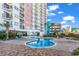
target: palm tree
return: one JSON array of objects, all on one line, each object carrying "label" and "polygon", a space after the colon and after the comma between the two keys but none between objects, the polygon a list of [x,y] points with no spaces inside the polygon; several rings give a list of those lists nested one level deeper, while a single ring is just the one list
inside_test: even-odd
[{"label": "palm tree", "polygon": [[9,21],[8,20],[4,20],[4,24],[3,25],[5,26],[6,30],[5,30],[7,35],[6,38],[6,40],[9,39]]},{"label": "palm tree", "polygon": [[51,23],[51,26],[54,26],[55,24],[56,23]]}]

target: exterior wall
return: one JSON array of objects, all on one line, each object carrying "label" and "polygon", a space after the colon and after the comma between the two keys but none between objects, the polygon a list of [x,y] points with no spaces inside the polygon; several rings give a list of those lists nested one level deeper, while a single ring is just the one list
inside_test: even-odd
[{"label": "exterior wall", "polygon": [[19,17],[20,21],[20,27],[19,25],[20,29],[20,30],[24,30],[24,3],[20,3],[20,15],[19,13],[20,19]]},{"label": "exterior wall", "polygon": [[38,30],[40,33],[40,35],[45,33],[45,28],[44,24],[46,21],[45,22],[46,18],[46,4],[42,3],[36,3],[34,4],[33,5],[33,28],[34,30]]},{"label": "exterior wall", "polygon": [[[11,3],[13,4],[9,3],[5,3],[8,4],[10,7],[10,8],[6,10],[7,9],[4,9],[3,5],[4,3],[0,3],[0,21],[1,19],[0,23],[4,21],[3,20],[7,19],[8,21],[9,19],[10,25],[10,30],[15,30],[19,31],[17,30],[21,31],[19,30],[30,32],[30,31],[33,32],[37,33],[38,31],[40,34],[44,34],[45,30],[44,22],[45,24],[46,22],[46,4],[42,3],[32,3],[34,4],[30,3]],[[4,11],[8,13],[9,17],[4,17],[3,19],[3,13]],[[4,16],[6,16],[5,13]],[[0,26],[2,27],[1,24]]]},{"label": "exterior wall", "polygon": [[20,27],[20,18],[19,20],[20,16],[19,17],[20,13],[20,4],[18,3],[14,3],[13,6],[13,14],[12,12],[13,16],[13,21],[12,19],[13,25],[13,29],[15,30],[19,30],[20,29],[19,25]]},{"label": "exterior wall", "polygon": [[28,30],[31,29],[32,29],[32,3],[24,3],[24,29]]},{"label": "exterior wall", "polygon": [[36,6],[35,8],[36,4],[33,4],[32,7],[32,29],[35,30],[35,15],[36,11],[35,13]]},{"label": "exterior wall", "polygon": [[45,22],[46,24],[46,4],[44,3],[42,3],[42,21],[41,30],[41,34],[45,34],[46,27]]},{"label": "exterior wall", "polygon": [[1,25],[0,26],[1,27],[2,27],[4,31],[5,27],[3,25],[4,20],[8,20],[10,23],[12,19],[12,4],[8,3],[0,3],[0,24],[3,24]]},{"label": "exterior wall", "polygon": [[3,23],[2,15],[3,11],[2,7],[2,3],[0,3],[0,31],[4,30],[3,29],[2,23]]}]

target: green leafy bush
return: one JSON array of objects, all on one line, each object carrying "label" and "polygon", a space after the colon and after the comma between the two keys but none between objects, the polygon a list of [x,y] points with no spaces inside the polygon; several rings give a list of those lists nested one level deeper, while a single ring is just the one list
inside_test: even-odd
[{"label": "green leafy bush", "polygon": [[0,40],[5,40],[6,39],[6,35],[5,31],[1,31],[3,32],[0,32]]},{"label": "green leafy bush", "polygon": [[76,34],[70,33],[66,36],[70,37],[74,37],[73,36],[75,37],[75,35]]},{"label": "green leafy bush", "polygon": [[[6,35],[7,35],[5,31],[1,31],[3,32],[0,32],[0,40],[6,40]],[[9,35],[9,39],[15,39],[16,37],[16,33],[15,32],[11,32],[10,30]]]},{"label": "green leafy bush", "polygon": [[15,39],[16,37],[16,33],[14,32],[9,32],[9,38],[11,39]]},{"label": "green leafy bush", "polygon": [[43,35],[43,37],[58,37],[56,35],[52,34],[45,34],[47,35]]},{"label": "green leafy bush", "polygon": [[70,33],[66,36],[71,37],[74,39],[72,40],[79,40],[79,34],[76,34]]},{"label": "green leafy bush", "polygon": [[79,48],[75,49],[72,53],[72,55],[79,55]]},{"label": "green leafy bush", "polygon": [[62,37],[67,36],[63,33],[61,33],[60,32],[59,37]]}]

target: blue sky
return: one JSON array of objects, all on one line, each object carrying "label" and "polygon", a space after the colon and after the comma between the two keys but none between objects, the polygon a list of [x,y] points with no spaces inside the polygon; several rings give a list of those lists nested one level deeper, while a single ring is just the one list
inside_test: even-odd
[{"label": "blue sky", "polygon": [[48,3],[47,6],[47,21],[53,22],[56,23],[61,23],[63,25],[61,26],[67,25],[71,25],[73,27],[79,27],[79,4],[77,3],[72,3],[74,4],[70,3]]}]

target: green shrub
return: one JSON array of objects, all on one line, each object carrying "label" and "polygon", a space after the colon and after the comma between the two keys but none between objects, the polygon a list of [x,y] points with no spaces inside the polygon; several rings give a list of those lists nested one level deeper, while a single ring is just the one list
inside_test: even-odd
[{"label": "green shrub", "polygon": [[11,39],[15,39],[16,37],[16,33],[14,32],[9,32],[9,38]]},{"label": "green shrub", "polygon": [[58,37],[56,35],[52,34],[45,34],[47,35],[43,35],[43,37]]},{"label": "green shrub", "polygon": [[69,32],[68,37],[72,37],[74,41],[75,40],[79,40],[79,34],[76,34],[70,33]]},{"label": "green shrub", "polygon": [[74,37],[79,38],[79,34],[75,34]]},{"label": "green shrub", "polygon": [[3,32],[0,32],[0,40],[5,40],[6,39],[6,35],[5,31],[1,31]]},{"label": "green shrub", "polygon": [[79,48],[75,49],[72,53],[72,55],[79,55]]},{"label": "green shrub", "polygon": [[[7,35],[5,31],[1,31],[3,32],[0,32],[0,40],[6,40],[6,37]],[[15,39],[16,37],[16,33],[14,32],[9,31],[9,39]]]},{"label": "green shrub", "polygon": [[75,37],[75,34],[71,33],[70,34],[69,32],[68,37]]},{"label": "green shrub", "polygon": [[43,35],[43,37],[47,37],[47,35]]},{"label": "green shrub", "polygon": [[59,37],[62,37],[67,36],[63,33],[61,33],[60,32]]}]

